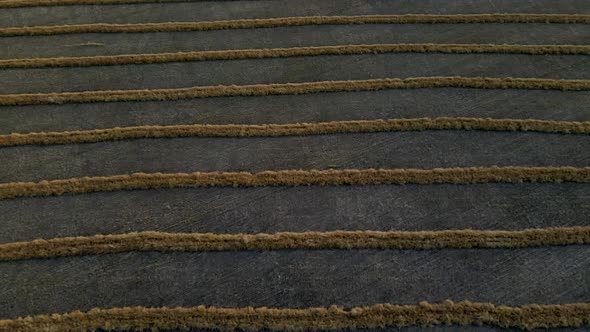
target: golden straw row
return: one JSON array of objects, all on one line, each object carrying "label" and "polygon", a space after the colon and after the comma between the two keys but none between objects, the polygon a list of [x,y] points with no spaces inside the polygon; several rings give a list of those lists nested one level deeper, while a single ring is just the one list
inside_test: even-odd
[{"label": "golden straw row", "polygon": [[114,128],[56,132],[18,133],[0,135],[0,146],[8,146],[62,144],[72,144],[147,138],[202,137],[250,137],[261,136],[266,137],[358,133],[435,130],[467,130],[500,131],[530,132],[590,135],[590,121],[580,122],[525,119],[502,119],[480,118],[450,117],[439,117],[437,118],[410,118],[404,119],[339,121],[312,123],[278,124],[197,124],[183,125],[118,127]]},{"label": "golden straw row", "polygon": [[327,16],[284,17],[278,18],[244,19],[216,21],[147,23],[125,24],[96,23],[69,25],[9,27],[0,28],[0,37],[21,36],[33,36],[84,33],[135,33],[158,32],[205,31],[212,30],[268,28],[296,26],[323,25],[389,24],[463,24],[486,23],[544,23],[567,24],[590,24],[590,15],[580,14],[529,14],[525,13],[507,14],[493,13],[495,14],[469,14],[447,15],[414,14],[396,15]]},{"label": "golden straw row", "polygon": [[482,54],[491,53],[541,55],[590,55],[590,45],[518,45],[496,44],[425,44],[383,44],[361,45],[343,45],[308,47],[228,50],[141,54],[131,54],[79,57],[34,58],[14,59],[0,59],[0,69],[15,68],[73,67],[102,66],[180,62],[247,59],[276,58],[329,55],[350,55],[396,53],[447,53],[462,54],[475,53]]},{"label": "golden straw row", "polygon": [[215,97],[282,95],[288,95],[337,92],[370,91],[393,89],[443,88],[447,87],[483,89],[530,89],[576,91],[590,91],[590,80],[568,80],[529,78],[500,78],[478,77],[440,76],[433,77],[392,78],[339,81],[328,81],[243,85],[196,86],[185,88],[133,90],[102,90],[74,92],[33,93],[21,94],[8,94],[0,95],[0,106],[54,104],[141,101],[160,101]]},{"label": "golden straw row", "polygon": [[284,233],[266,234],[168,233],[151,231],[131,233],[57,238],[45,240],[39,239],[31,241],[7,243],[0,244],[0,261],[5,261],[117,253],[139,251],[182,252],[229,251],[262,250],[311,249],[429,249],[454,248],[458,249],[479,248],[518,248],[548,246],[582,245],[590,244],[590,227],[566,227],[562,228],[529,229],[514,231],[490,230],[399,231],[347,231]]},{"label": "golden straw row", "polygon": [[533,182],[542,183],[552,183],[569,182],[586,183],[590,182],[590,167],[579,168],[575,167],[531,167],[510,166],[502,167],[437,168],[433,169],[372,169],[350,170],[299,170],[265,171],[256,173],[244,172],[206,172],[184,173],[139,173],[98,177],[88,177],[32,182],[22,182],[0,183],[0,199],[8,199],[20,197],[28,197],[58,195],[73,193],[108,192],[122,190],[140,190],[165,188],[212,187],[307,186],[360,185],[431,184],[447,183],[452,184],[511,183]]},{"label": "golden straw row", "polygon": [[484,325],[505,328],[535,329],[542,328],[580,327],[590,325],[590,303],[544,304],[535,304],[519,306],[508,306],[464,301],[455,303],[449,300],[440,303],[423,302],[415,305],[380,304],[347,309],[337,306],[294,309],[288,308],[255,308],[251,307],[237,308],[224,308],[203,306],[163,308],[132,307],[101,309],[97,308],[86,312],[76,311],[64,314],[39,315],[21,318],[0,320],[0,332],[36,332],[40,331],[91,332],[100,329],[164,331],[172,329],[186,331],[193,329],[235,330],[254,331],[266,330],[277,331],[314,331],[413,326],[456,325]]}]

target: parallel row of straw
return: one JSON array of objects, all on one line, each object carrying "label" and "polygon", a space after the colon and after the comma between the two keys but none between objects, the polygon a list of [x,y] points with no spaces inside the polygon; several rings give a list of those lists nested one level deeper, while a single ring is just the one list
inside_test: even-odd
[{"label": "parallel row of straw", "polygon": [[83,237],[70,237],[0,244],[0,261],[102,254],[136,251],[158,251],[162,252],[179,251],[189,252],[263,250],[306,249],[429,249],[452,248],[466,249],[473,248],[515,248],[590,244],[590,227],[531,229],[516,231],[463,230],[427,231],[348,231],[283,233],[269,234],[220,234],[198,233],[168,233],[148,231],[137,233],[102,235]]},{"label": "parallel row of straw", "polygon": [[231,20],[194,22],[175,22],[120,24],[97,23],[69,25],[18,27],[10,27],[0,28],[0,37],[15,36],[32,36],[89,33],[134,33],[157,32],[204,31],[231,29],[249,29],[319,25],[397,24],[470,24],[493,23],[542,23],[565,24],[590,24],[590,15],[574,14],[516,14],[469,14],[447,15],[414,14],[398,15],[370,15],[348,16],[312,16]]},{"label": "parallel row of straw", "polygon": [[205,172],[183,173],[139,173],[98,177],[87,177],[34,182],[22,182],[0,183],[0,199],[11,199],[21,197],[33,197],[80,193],[105,192],[124,190],[141,190],[166,188],[227,187],[295,186],[374,185],[427,184],[442,184],[520,183],[524,182],[539,183],[558,183],[563,182],[590,183],[590,167],[535,167],[513,166],[511,167],[483,167],[420,169],[389,169],[301,170],[265,171],[256,173],[244,172]]},{"label": "parallel row of straw", "polygon": [[78,57],[35,58],[15,59],[0,59],[0,69],[17,68],[72,67],[105,66],[178,62],[275,58],[314,56],[378,54],[397,53],[431,53],[454,54],[513,54],[536,55],[590,55],[590,45],[548,45],[484,44],[440,44],[424,43],[402,44],[337,45],[323,46],[280,48],[201,51],[157,53],[147,54],[130,54]]},{"label": "parallel row of straw", "polygon": [[[448,301],[440,304],[397,305],[385,304],[347,309],[339,307],[294,309],[192,307],[188,308],[118,308],[0,320],[0,331],[93,331],[97,329],[221,329],[302,331],[446,324],[466,325],[485,324],[499,327],[534,328],[576,327],[590,324],[590,303],[554,305],[496,306],[492,304]],[[511,231],[486,230],[402,231],[349,231],[255,234],[222,234],[149,232],[57,238],[0,244],[0,261],[117,253],[132,251],[194,251],[314,249],[406,249],[425,250],[445,248],[514,248],[590,244],[590,227],[564,227]],[[590,182],[590,168],[562,167],[473,167],[463,168],[429,169],[295,170],[258,172],[207,172],[164,174],[160,173],[119,175],[30,182],[0,183],[0,199],[127,190],[196,187],[249,187],[266,186],[446,184]],[[484,130],[589,135],[590,121],[581,122],[522,119],[450,118],[434,118],[340,121],[315,123],[247,125],[243,124],[210,125],[202,124],[134,127],[0,135],[0,147],[39,144],[72,144],[144,138],[164,138],[194,136],[232,137],[308,135],[429,130]],[[171,89],[64,92],[0,95],[0,106],[50,104],[172,100],[193,98],[276,95],[427,88],[536,89],[575,91],[590,91],[590,80],[561,80],[526,78],[450,77],[416,77],[360,80],[229,86],[201,86]],[[0,69],[19,68],[74,67],[313,56],[394,53],[494,53],[562,55],[590,55],[590,46],[580,45],[397,44],[378,44],[166,53],[0,60]],[[134,24],[88,24],[0,28],[0,36],[36,36],[81,33],[135,33],[247,29],[315,25],[380,24],[547,23],[590,23],[590,15],[516,14],[476,14],[472,15],[384,15],[295,17],[199,22],[173,22]],[[65,5],[176,2],[180,0],[0,0],[0,8]]]},{"label": "parallel row of straw", "polygon": [[527,132],[590,135],[590,121],[581,122],[567,121],[533,120],[450,117],[438,118],[416,118],[377,120],[362,120],[285,124],[263,124],[259,125],[237,124],[218,125],[212,124],[177,125],[159,126],[141,126],[56,132],[18,133],[0,135],[0,147],[26,145],[71,144],[149,138],[198,137],[267,137],[362,133],[438,130],[466,130]]},{"label": "parallel row of straw", "polygon": [[391,78],[356,80],[306,82],[298,83],[287,83],[240,85],[199,86],[184,88],[138,90],[114,90],[71,92],[12,94],[0,95],[0,106],[81,103],[125,102],[134,101],[162,101],[201,98],[247,96],[286,95],[339,92],[372,91],[391,89],[453,88],[492,89],[533,89],[571,91],[590,91],[590,80],[566,80],[527,78],[501,78],[479,77],[439,76],[433,77]]},{"label": "parallel row of straw", "polygon": [[196,329],[213,329],[250,331],[267,330],[289,331],[332,330],[367,328],[380,328],[388,326],[473,325],[484,324],[504,328],[519,328],[523,329],[573,327],[583,326],[590,323],[590,303],[580,303],[553,305],[498,306],[486,303],[458,302],[446,301],[433,304],[425,302],[414,305],[402,305],[384,304],[346,309],[341,307],[292,309],[280,308],[221,308],[200,306],[180,308],[152,308],[136,307],[105,309],[94,309],[88,312],[77,311],[65,314],[42,315],[11,320],[0,320],[0,331],[5,332],[19,331],[24,332],[53,331],[69,332],[94,331],[101,329],[124,330],[166,330],[171,329],[185,331]]}]

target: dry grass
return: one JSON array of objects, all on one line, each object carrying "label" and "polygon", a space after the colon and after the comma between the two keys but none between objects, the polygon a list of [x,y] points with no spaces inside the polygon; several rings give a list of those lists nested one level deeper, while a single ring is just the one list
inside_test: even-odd
[{"label": "dry grass", "polygon": [[285,331],[328,330],[414,326],[451,325],[486,325],[503,328],[519,328],[523,329],[573,327],[578,327],[590,324],[590,303],[577,303],[550,305],[501,306],[487,303],[458,302],[446,301],[432,304],[425,302],[415,305],[382,304],[346,309],[342,307],[290,309],[284,308],[223,308],[200,306],[196,307],[156,308],[135,307],[104,309],[94,309],[87,312],[76,311],[64,314],[43,315],[7,320],[0,320],[0,331],[21,332],[55,331],[68,332],[94,331],[98,329],[137,330],[155,330],[178,329],[184,331],[192,329],[210,329],[256,331],[262,330]]},{"label": "dry grass", "polygon": [[13,68],[75,67],[102,66],[180,62],[272,58],[330,55],[349,55],[395,53],[453,53],[457,54],[480,53],[498,53],[540,55],[590,55],[590,46],[586,45],[505,45],[483,44],[376,44],[372,45],[346,45],[284,48],[205,51],[146,54],[132,54],[100,56],[14,59],[0,60],[0,69]]},{"label": "dry grass", "polygon": [[540,183],[569,182],[590,183],[590,167],[581,168],[571,167],[512,167],[484,167],[421,169],[373,169],[351,170],[300,170],[266,171],[256,173],[244,172],[206,172],[184,173],[136,173],[128,175],[117,175],[101,177],[89,177],[33,182],[16,182],[0,184],[0,199],[56,195],[71,193],[82,193],[165,188],[208,187],[257,187],[262,186],[359,185],[412,184],[432,184],[443,183],[460,184],[536,182]]},{"label": "dry grass", "polygon": [[488,14],[429,15],[425,14],[390,15],[333,16],[315,16],[232,20],[218,21],[146,23],[132,24],[116,24],[100,23],[69,25],[14,27],[0,28],[0,37],[17,36],[32,36],[82,33],[134,33],[157,32],[202,31],[212,30],[265,28],[312,25],[346,25],[369,24],[453,24],[496,23],[533,23],[582,24],[590,23],[590,15],[576,14],[527,14],[523,13],[505,14],[495,14]]},{"label": "dry grass", "polygon": [[0,95],[0,106],[50,104],[108,102],[141,101],[157,101],[215,97],[247,96],[286,95],[337,92],[366,91],[393,89],[441,88],[446,87],[486,89],[535,89],[577,91],[590,91],[590,80],[566,80],[527,78],[448,77],[440,75],[440,77],[390,78],[361,80],[331,81],[246,85],[212,86],[200,86],[185,88],[140,90],[116,90],[20,94],[10,94]]},{"label": "dry grass", "polygon": [[344,231],[259,234],[170,233],[150,231],[135,233],[69,237],[0,244],[0,261],[46,258],[142,251],[158,251],[162,252],[179,251],[192,252],[215,251],[273,250],[296,249],[423,249],[458,248],[462,249],[473,248],[514,248],[590,244],[590,227],[531,229],[515,231],[481,230],[406,231]]},{"label": "dry grass", "polygon": [[247,137],[262,136],[267,137],[284,136],[382,132],[436,130],[469,130],[534,132],[572,134],[590,134],[590,122],[553,121],[547,120],[515,119],[463,118],[441,117],[433,118],[338,121],[313,123],[247,125],[249,124],[225,124],[221,125],[209,124],[176,125],[162,126],[145,126],[58,132],[47,132],[0,135],[0,146],[13,146],[37,144],[41,145],[54,144],[71,144],[146,138],[201,137]]}]

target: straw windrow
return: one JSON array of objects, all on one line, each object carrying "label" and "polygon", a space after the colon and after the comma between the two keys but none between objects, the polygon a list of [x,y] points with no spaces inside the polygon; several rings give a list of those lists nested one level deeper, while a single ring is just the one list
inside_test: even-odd
[{"label": "straw windrow", "polygon": [[530,229],[515,231],[481,230],[406,231],[344,231],[259,234],[170,233],[150,231],[134,233],[71,237],[0,244],[0,261],[76,256],[141,251],[156,251],[165,252],[180,251],[187,252],[256,250],[313,249],[431,249],[454,248],[462,249],[477,248],[515,248],[590,244],[590,227],[571,227],[563,228]]},{"label": "straw windrow", "polygon": [[535,89],[573,91],[590,91],[590,80],[566,80],[527,78],[497,78],[475,77],[436,76],[434,77],[392,78],[339,81],[328,81],[293,83],[280,83],[272,84],[199,86],[184,88],[141,90],[116,90],[18,94],[12,94],[0,95],[0,106],[51,104],[139,101],[159,101],[214,97],[288,95],[336,92],[371,91],[393,89],[443,88],[447,87],[485,89]]},{"label": "straw windrow", "polygon": [[379,54],[390,53],[418,53],[477,54],[493,53],[537,55],[590,55],[590,46],[586,45],[510,45],[480,44],[375,44],[371,45],[345,45],[306,47],[259,49],[226,50],[144,54],[132,54],[77,57],[8,59],[0,60],[0,69],[15,68],[75,67],[124,65],[198,61],[229,60],[271,58],[299,57],[306,56]]},{"label": "straw windrow", "polygon": [[339,16],[313,16],[227,20],[222,21],[176,22],[121,24],[98,23],[69,25],[18,27],[0,28],[0,37],[17,36],[34,36],[84,33],[135,33],[158,32],[205,31],[212,30],[237,29],[271,28],[278,27],[321,25],[347,25],[370,24],[467,24],[490,23],[543,23],[566,24],[590,24],[590,15],[578,14],[533,14],[521,13],[507,14],[495,13],[489,14],[431,15],[427,14]]},{"label": "straw windrow", "polygon": [[259,125],[237,124],[202,124],[158,126],[145,126],[58,132],[47,132],[0,135],[0,146],[13,146],[39,144],[73,144],[145,138],[202,137],[248,137],[261,136],[265,137],[307,135],[383,132],[404,131],[439,130],[473,130],[530,132],[573,134],[590,134],[590,122],[579,122],[521,119],[503,119],[448,117],[434,118],[337,121],[330,122],[287,124],[263,124]]},{"label": "straw windrow", "polygon": [[289,309],[285,308],[224,308],[200,306],[195,307],[157,308],[134,307],[103,309],[94,309],[87,312],[76,311],[64,314],[42,315],[14,319],[0,320],[0,332],[36,332],[40,331],[89,332],[99,329],[136,330],[148,330],[157,331],[171,329],[186,331],[193,329],[242,330],[249,331],[271,330],[276,331],[331,330],[415,326],[448,325],[485,325],[503,328],[533,329],[538,328],[580,327],[590,324],[590,303],[576,303],[545,305],[501,306],[488,303],[458,302],[446,301],[442,303],[432,303],[422,302],[416,305],[380,304],[369,306],[346,309],[342,307]]},{"label": "straw windrow", "polygon": [[36,182],[16,182],[0,184],[0,199],[8,199],[20,197],[28,197],[58,195],[73,193],[105,192],[123,190],[140,190],[164,188],[208,187],[306,186],[313,185],[323,186],[342,185],[429,184],[447,183],[454,184],[509,183],[536,182],[540,183],[571,182],[586,183],[590,182],[590,167],[583,168],[569,167],[512,167],[484,167],[421,169],[373,169],[351,170],[300,170],[266,171],[256,173],[244,172],[206,172],[184,173],[136,173],[128,175],[118,175],[99,177],[87,177]]}]

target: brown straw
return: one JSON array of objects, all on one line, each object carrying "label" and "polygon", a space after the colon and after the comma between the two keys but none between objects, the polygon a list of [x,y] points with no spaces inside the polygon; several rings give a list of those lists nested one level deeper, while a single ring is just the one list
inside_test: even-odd
[{"label": "brown straw", "polygon": [[529,14],[523,13],[505,14],[495,13],[489,14],[431,15],[427,14],[339,16],[314,16],[228,20],[221,21],[177,22],[122,24],[97,23],[70,25],[15,27],[0,28],[0,37],[19,36],[32,36],[66,34],[87,33],[132,33],[200,31],[232,29],[245,29],[302,26],[315,25],[347,25],[370,24],[464,24],[487,23],[545,23],[568,24],[590,24],[590,15],[578,14]]},{"label": "brown straw", "polygon": [[194,329],[236,330],[253,331],[268,330],[275,331],[332,330],[416,326],[449,325],[485,325],[503,328],[518,328],[523,329],[577,327],[590,325],[590,303],[577,303],[542,305],[536,304],[517,306],[503,306],[486,303],[475,303],[466,301],[455,303],[448,300],[442,303],[434,303],[422,302],[416,305],[381,304],[347,309],[339,306],[294,309],[288,308],[224,308],[201,306],[194,307],[156,308],[134,307],[103,309],[93,309],[87,312],[76,311],[64,314],[41,315],[22,318],[0,320],[0,332],[27,332],[50,331],[73,332],[92,332],[98,329],[135,330],[146,330],[157,331],[175,329],[186,331]]},{"label": "brown straw", "polygon": [[116,175],[100,177],[87,177],[34,182],[16,182],[0,184],[0,199],[56,195],[71,193],[105,192],[123,190],[140,190],[164,188],[211,187],[248,187],[271,186],[301,186],[316,185],[320,186],[345,185],[428,184],[448,183],[455,184],[506,183],[536,182],[540,183],[571,182],[586,183],[590,182],[590,167],[581,168],[571,167],[526,167],[511,166],[507,167],[483,167],[420,169],[373,169],[351,170],[300,170],[266,171],[256,173],[244,172],[206,172],[184,173],[136,173],[128,175]]},{"label": "brown straw", "polygon": [[189,252],[226,251],[304,249],[430,249],[453,248],[463,249],[474,248],[514,248],[577,245],[590,244],[590,227],[566,227],[562,228],[529,229],[514,231],[488,230],[401,231],[347,231],[285,233],[265,234],[168,233],[151,231],[131,233],[57,238],[47,240],[41,239],[31,241],[0,244],[0,261],[8,261],[41,258],[47,258],[143,251],[171,252],[176,251]]},{"label": "brown straw", "polygon": [[113,102],[136,101],[158,101],[216,97],[249,96],[286,95],[337,92],[368,91],[391,89],[408,89],[452,87],[458,88],[493,89],[536,89],[574,91],[590,91],[590,80],[565,80],[530,78],[503,78],[436,76],[435,77],[391,78],[361,80],[290,83],[239,85],[198,86],[186,88],[140,90],[114,90],[70,92],[11,94],[0,95],[0,106],[51,104]]},{"label": "brown straw", "polygon": [[0,146],[7,146],[87,143],[145,138],[204,137],[247,137],[262,136],[267,137],[284,136],[382,132],[436,130],[468,130],[536,132],[547,133],[576,134],[590,134],[590,121],[580,122],[522,119],[504,119],[449,117],[431,118],[398,119],[380,120],[361,120],[287,124],[263,124],[259,125],[239,124],[194,124],[190,125],[144,126],[59,132],[19,133],[0,135]]},{"label": "brown straw", "polygon": [[283,48],[202,51],[167,53],[109,55],[103,56],[75,57],[40,58],[10,59],[0,60],[0,69],[15,68],[73,67],[104,66],[177,62],[225,60],[275,58],[329,55],[350,55],[396,53],[439,53],[462,54],[475,53],[479,54],[494,53],[538,55],[590,55],[590,46],[586,45],[521,45],[469,44],[430,44],[385,44],[363,45],[347,45]]}]

